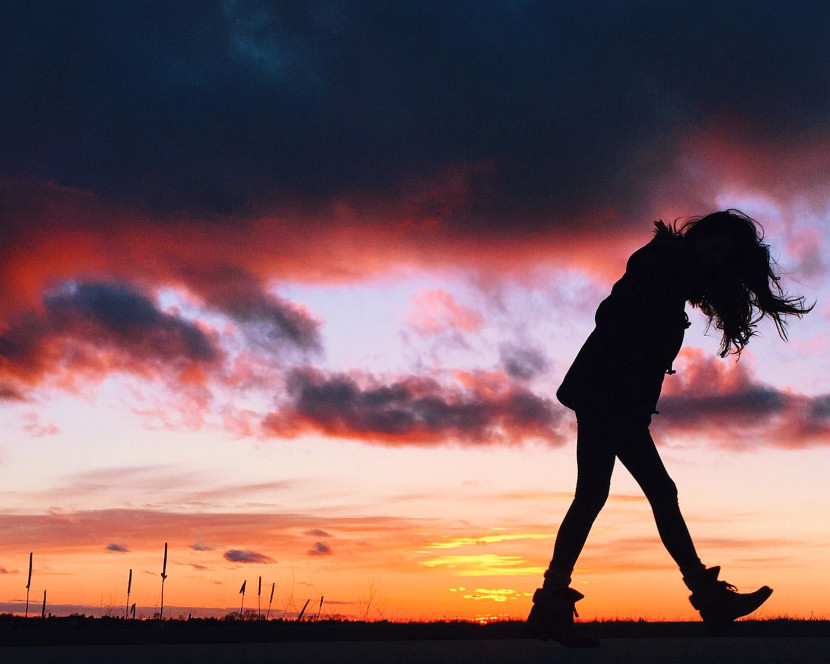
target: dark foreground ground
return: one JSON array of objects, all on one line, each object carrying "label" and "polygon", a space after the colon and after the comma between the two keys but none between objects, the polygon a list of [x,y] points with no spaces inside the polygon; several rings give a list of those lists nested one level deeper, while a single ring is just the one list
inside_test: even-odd
[{"label": "dark foreground ground", "polygon": [[582,624],[581,629],[603,640],[601,648],[588,650],[568,650],[558,645],[526,639],[519,621],[479,625],[468,623],[366,623],[352,622],[286,623],[250,623],[213,620],[170,621],[133,621],[71,617],[29,621],[0,615],[0,663],[82,662],[86,664],[153,664],[166,662],[209,664],[216,662],[277,662],[315,664],[447,662],[453,664],[572,662],[577,663],[630,663],[635,664],[749,662],[756,664],[830,664],[830,621],[748,621],[735,624],[724,636],[708,637],[700,623],[607,622]]}]

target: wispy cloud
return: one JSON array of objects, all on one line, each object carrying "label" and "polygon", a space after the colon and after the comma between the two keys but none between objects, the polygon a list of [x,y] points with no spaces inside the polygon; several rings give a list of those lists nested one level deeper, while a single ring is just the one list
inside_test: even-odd
[{"label": "wispy cloud", "polygon": [[[418,533],[424,522],[420,520],[381,516],[345,516],[322,517],[318,515],[298,513],[189,513],[166,510],[113,509],[109,510],[55,511],[44,514],[0,514],[0,526],[4,534],[4,545],[9,548],[29,550],[33,547],[53,551],[99,551],[102,541],[131,541],[131,550],[156,550],[158,541],[169,541],[171,547],[206,552],[208,548],[194,549],[194,542],[252,542],[294,551],[298,555],[304,554],[307,547],[299,536],[311,527],[340,533],[351,541],[372,540],[379,545],[386,540],[417,542],[416,547],[424,542]],[[264,531],[268,533],[267,542],[259,539]],[[211,550],[227,548],[219,545]],[[232,550],[245,550],[231,546]]]},{"label": "wispy cloud", "polygon": [[207,305],[223,313],[243,326],[248,339],[261,351],[265,349],[277,349],[288,346],[306,351],[318,351],[322,348],[319,336],[319,323],[307,309],[268,292],[257,276],[239,265],[228,264],[204,268],[193,266],[181,273],[189,287],[202,297]]},{"label": "wispy cloud", "polygon": [[[242,504],[265,499],[299,485],[297,480],[289,479],[252,483],[219,484],[213,474],[182,470],[178,466],[154,465],[135,466],[94,468],[58,478],[53,486],[30,492],[28,496],[30,500],[68,506],[99,496],[115,493],[122,495],[129,494],[156,506],[163,505],[170,509],[225,507],[230,504]],[[177,490],[171,493],[166,490],[174,486]],[[213,488],[202,488],[211,484]],[[24,495],[17,491],[18,496]]]},{"label": "wispy cloud", "polygon": [[[516,491],[499,494],[498,498],[503,499],[512,500],[571,501],[574,496],[573,491],[559,491],[555,492],[541,491]],[[607,503],[642,503],[647,501],[644,495],[620,494],[613,493],[608,495]]]},{"label": "wispy cloud", "polygon": [[502,364],[507,374],[516,380],[528,380],[548,370],[550,364],[548,358],[538,349],[524,345],[520,346],[510,343],[506,343],[501,345],[499,350]]},{"label": "wispy cloud", "polygon": [[420,334],[427,336],[453,331],[476,332],[484,325],[485,319],[482,314],[469,308],[459,305],[451,294],[446,291],[433,289],[422,291],[412,297],[413,310],[408,316],[408,321],[414,330]]}]

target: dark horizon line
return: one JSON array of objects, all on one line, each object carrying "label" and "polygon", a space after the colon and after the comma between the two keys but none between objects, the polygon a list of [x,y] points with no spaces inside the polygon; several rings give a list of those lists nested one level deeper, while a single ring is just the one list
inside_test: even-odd
[{"label": "dark horizon line", "polygon": [[[3,646],[30,646],[149,645],[333,642],[457,641],[490,640],[530,640],[523,620],[513,619],[482,624],[472,621],[450,620],[424,622],[356,621],[324,619],[310,622],[208,618],[152,620],[129,620],[121,617],[87,618],[76,616],[56,618],[27,618],[0,614],[0,654]],[[702,622],[647,622],[643,620],[583,621],[579,628],[585,633],[603,639],[650,639],[669,638],[700,639],[711,638]],[[830,638],[830,619],[795,619],[778,617],[737,621],[722,636],[745,638]]]}]

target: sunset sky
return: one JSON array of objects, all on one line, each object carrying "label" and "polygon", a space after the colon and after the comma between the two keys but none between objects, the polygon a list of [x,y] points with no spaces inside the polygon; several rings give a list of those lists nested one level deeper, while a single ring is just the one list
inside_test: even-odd
[{"label": "sunset sky", "polygon": [[[776,590],[758,616],[830,617],[830,363],[828,247],[830,231],[830,4],[746,3],[327,1],[220,2],[5,2],[0,48],[0,612],[23,610],[30,551],[35,561],[29,596],[38,616],[44,589],[53,611],[123,612],[129,569],[139,616],[158,608],[164,542],[170,546],[164,601],[173,614],[239,610],[241,582],[247,580],[246,608],[256,607],[257,578],[262,577],[264,609],[274,582],[273,616],[324,601],[323,615],[416,620],[526,615],[576,483],[575,419],[553,395],[593,323],[594,310],[624,270],[627,256],[650,240],[653,224],[736,206],[762,222],[786,291],[817,303],[812,314],[791,323],[788,344],[764,321],[739,361],[717,358],[718,337],[689,306],[692,324],[652,426],[702,560],[744,591],[767,583]],[[691,619],[697,615],[636,483],[620,466],[574,577],[583,618]]]}]

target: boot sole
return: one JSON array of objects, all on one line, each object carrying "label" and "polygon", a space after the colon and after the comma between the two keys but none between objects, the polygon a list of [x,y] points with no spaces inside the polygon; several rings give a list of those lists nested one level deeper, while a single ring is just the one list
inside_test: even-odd
[{"label": "boot sole", "polygon": [[721,633],[727,628],[737,619],[749,615],[755,611],[770,597],[773,592],[771,588],[765,586],[752,594],[753,602],[741,608],[740,613],[732,612],[726,613],[721,610],[715,609],[705,609],[699,611],[707,630],[710,635],[716,635]]}]

